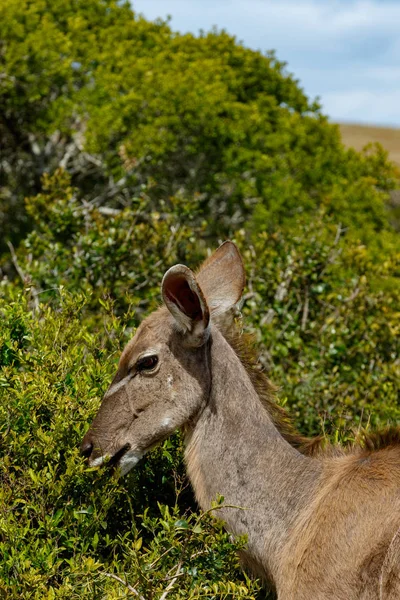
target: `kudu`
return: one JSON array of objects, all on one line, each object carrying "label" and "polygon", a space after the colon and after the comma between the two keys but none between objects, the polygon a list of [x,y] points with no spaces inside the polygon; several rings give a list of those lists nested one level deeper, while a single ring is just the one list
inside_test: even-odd
[{"label": "kudu", "polygon": [[187,266],[175,265],[167,271],[162,282],[162,293],[165,305],[146,318],[122,353],[117,373],[82,444],[82,451],[93,465],[99,465],[108,457],[120,467],[122,474],[127,473],[148,450],[180,428],[184,430],[187,471],[200,506],[206,510],[220,493],[227,504],[236,508],[223,508],[218,514],[225,521],[227,530],[237,535],[248,534],[245,561],[253,571],[271,583],[281,600],[400,600],[400,434],[394,429],[368,439],[363,446],[355,446],[347,451],[320,451],[315,456],[299,450],[303,440],[295,435],[286,418],[271,400],[272,389],[266,377],[241,358],[236,341],[228,339],[224,319],[241,298],[245,280],[242,260],[234,244],[226,242],[205,263],[196,276]]}]

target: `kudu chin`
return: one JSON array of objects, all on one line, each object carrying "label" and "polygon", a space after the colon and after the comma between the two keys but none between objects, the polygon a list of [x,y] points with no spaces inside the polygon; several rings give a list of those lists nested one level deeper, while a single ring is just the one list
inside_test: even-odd
[{"label": "kudu chin", "polygon": [[274,402],[272,386],[264,375],[256,369],[243,339],[235,333],[234,314],[245,284],[244,270],[240,254],[233,243],[227,241],[205,262],[196,274],[181,264],[167,270],[162,282],[164,306],[146,318],[122,353],[117,373],[82,444],[82,451],[92,465],[98,465],[108,458],[126,474],[148,450],[180,428],[185,429],[185,456],[188,474],[201,508],[208,509],[218,494],[224,496],[227,505],[242,508],[223,508],[218,514],[233,534],[248,536],[244,562],[274,586],[281,600],[400,600],[400,434],[396,428],[375,436],[375,441],[345,451],[329,449],[312,452],[316,444],[310,443],[295,432],[286,415]]}]

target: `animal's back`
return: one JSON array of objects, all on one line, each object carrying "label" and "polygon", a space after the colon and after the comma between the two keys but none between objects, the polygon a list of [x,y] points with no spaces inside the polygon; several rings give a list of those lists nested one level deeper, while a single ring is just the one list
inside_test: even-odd
[{"label": "animal's back", "polygon": [[400,599],[400,528],[399,526],[392,539],[388,551],[386,554],[381,573],[380,582],[380,600],[396,600]]},{"label": "animal's back", "polygon": [[400,600],[400,447],[396,446],[372,452],[359,450],[351,454],[325,460],[323,475],[317,496],[297,522],[290,540],[282,555],[282,575],[280,600],[383,600]]}]

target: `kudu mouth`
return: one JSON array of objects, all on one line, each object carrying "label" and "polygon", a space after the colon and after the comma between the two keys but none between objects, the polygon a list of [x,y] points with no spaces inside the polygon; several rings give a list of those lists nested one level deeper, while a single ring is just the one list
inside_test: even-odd
[{"label": "kudu mouth", "polygon": [[114,470],[119,464],[122,458],[128,453],[132,446],[128,443],[124,445],[114,454],[111,457],[107,454],[101,454],[97,456],[93,456],[93,449],[94,447],[92,441],[84,441],[81,446],[81,454],[85,457],[88,462],[90,466],[99,466],[105,463],[108,469]]},{"label": "kudu mouth", "polygon": [[110,458],[107,463],[107,467],[113,470],[119,465],[120,461],[125,454],[131,449],[131,444],[127,443]]}]

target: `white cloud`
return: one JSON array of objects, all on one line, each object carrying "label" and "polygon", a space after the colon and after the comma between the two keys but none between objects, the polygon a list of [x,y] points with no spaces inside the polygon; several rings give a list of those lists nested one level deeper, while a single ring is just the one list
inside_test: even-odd
[{"label": "white cloud", "polygon": [[[364,115],[362,121],[369,124],[385,124],[389,126],[399,126],[400,89],[383,95],[379,90],[361,89],[354,91],[345,91],[329,92],[324,95],[322,104],[325,113],[329,114],[333,121],[341,121],[356,122],[360,121],[360,115]],[[380,115],[380,119],[377,122],[376,115]]]},{"label": "white cloud", "polygon": [[289,71],[294,73],[309,96],[321,96],[326,112],[336,119],[348,119],[348,104],[356,106],[351,113],[356,120],[380,123],[400,123],[400,102],[395,105],[400,93],[400,39],[399,34],[400,12],[400,2],[376,0],[216,0],[138,0],[133,2],[134,9],[151,19],[172,14],[171,28],[184,32],[189,31],[196,33],[201,29],[209,30],[214,24],[227,30],[250,47],[263,50],[276,49],[278,59],[287,61]]},{"label": "white cloud", "polygon": [[198,31],[201,27],[208,29],[213,25],[223,28],[227,28],[234,33],[247,28],[251,25],[252,29],[248,33],[262,29],[278,40],[281,33],[287,31],[293,31],[297,34],[295,40],[286,40],[290,42],[303,41],[308,44],[312,39],[336,39],[342,35],[369,32],[373,34],[383,29],[388,33],[398,34],[398,25],[400,21],[400,3],[389,3],[367,0],[359,0],[354,2],[310,0],[221,0],[209,2],[201,0],[137,0],[133,2],[134,10],[142,11],[148,18],[164,17],[169,13],[173,18],[172,23],[180,30]]}]

